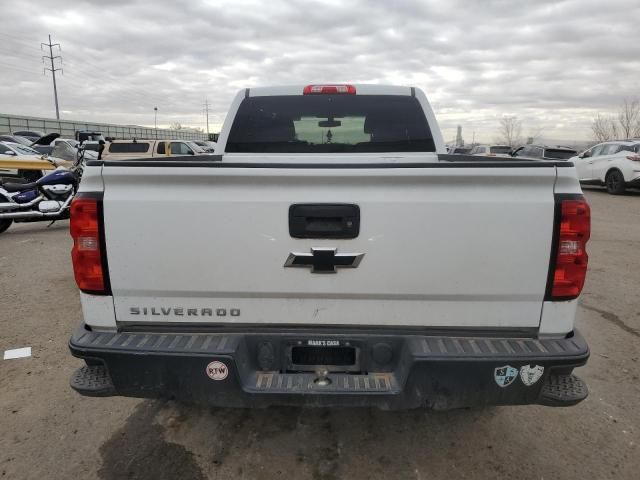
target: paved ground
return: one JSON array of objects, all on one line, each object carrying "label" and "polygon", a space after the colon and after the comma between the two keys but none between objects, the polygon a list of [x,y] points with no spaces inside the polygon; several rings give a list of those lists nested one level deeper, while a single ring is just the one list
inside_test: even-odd
[{"label": "paved ground", "polygon": [[577,322],[593,348],[591,360],[581,371],[592,392],[588,400],[573,408],[507,407],[436,414],[423,411],[392,413],[369,410],[328,410],[272,409],[261,411],[195,408],[170,402],[123,399],[87,399],[72,393],[67,379],[80,362],[69,356],[65,342],[82,315],[69,264],[70,241],[66,221],[47,229],[44,224],[16,225],[0,237],[0,350],[32,345],[32,358],[0,361],[0,479],[182,479],[281,478],[304,479],[461,478],[576,479],[637,478],[640,467],[640,361],[640,194],[614,198],[597,189],[587,193],[594,214],[590,271]]}]

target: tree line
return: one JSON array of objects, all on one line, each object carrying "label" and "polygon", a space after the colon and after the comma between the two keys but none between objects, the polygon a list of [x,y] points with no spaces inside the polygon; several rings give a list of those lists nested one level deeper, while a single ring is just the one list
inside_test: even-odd
[{"label": "tree line", "polygon": [[613,140],[619,140],[636,138],[640,138],[640,100],[636,99],[625,99],[617,114],[609,115],[598,114],[594,119],[592,123],[591,128],[593,139],[597,142],[603,142]]},{"label": "tree line", "polygon": [[[594,118],[590,127],[593,141],[597,143],[614,140],[635,139],[640,139],[640,99],[625,99],[616,114],[599,114]],[[503,144],[508,145],[512,148],[524,144],[522,133],[522,122],[517,116],[505,116],[500,119],[499,124],[498,135],[496,141]],[[530,134],[529,139],[535,141],[536,137],[540,136],[541,130],[531,135]]]}]

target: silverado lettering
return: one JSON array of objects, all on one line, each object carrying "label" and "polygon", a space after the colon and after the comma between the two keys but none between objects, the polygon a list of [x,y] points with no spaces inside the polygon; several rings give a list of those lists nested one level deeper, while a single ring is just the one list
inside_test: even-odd
[{"label": "silverado lettering", "polygon": [[230,309],[222,308],[194,308],[172,307],[130,307],[128,312],[132,315],[171,316],[169,315],[185,316],[218,316],[222,317],[227,316],[227,312],[231,316],[236,317],[240,316],[240,309],[234,308]]}]

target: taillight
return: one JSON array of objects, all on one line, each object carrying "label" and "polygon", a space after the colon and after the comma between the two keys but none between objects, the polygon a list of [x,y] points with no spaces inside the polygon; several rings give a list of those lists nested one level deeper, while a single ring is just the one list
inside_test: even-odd
[{"label": "taillight", "polygon": [[102,219],[101,202],[98,198],[79,195],[72,201],[70,213],[70,232],[74,242],[72,250],[72,259],[75,279],[79,289],[87,293],[100,294],[108,294],[108,283],[106,279],[106,266],[101,238]]},{"label": "taillight", "polygon": [[590,235],[590,207],[583,198],[561,199],[558,204],[559,212],[559,218],[556,224],[556,234],[557,238],[554,267],[550,294],[551,300],[570,300],[578,297],[582,290],[586,276],[588,259],[586,245]]},{"label": "taillight", "polygon": [[304,95],[317,94],[356,94],[356,90],[355,86],[351,85],[308,85],[304,87],[303,92]]},{"label": "taillight", "polygon": [[629,155],[626,157],[628,160],[640,162],[640,155],[636,154],[634,155]]}]

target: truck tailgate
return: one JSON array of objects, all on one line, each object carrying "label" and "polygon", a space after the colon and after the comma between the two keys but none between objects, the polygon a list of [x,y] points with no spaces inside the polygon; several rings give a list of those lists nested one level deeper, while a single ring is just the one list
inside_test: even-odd
[{"label": "truck tailgate", "polygon": [[[555,167],[441,165],[386,168],[343,168],[327,165],[322,168],[242,166],[136,166],[113,163],[103,166],[105,231],[109,273],[117,321],[141,323],[210,323],[320,325],[325,324],[399,326],[531,328],[538,327],[548,274],[553,224]],[[354,239],[293,239],[289,232],[289,209],[292,204],[354,204],[360,207],[360,232]],[[310,268],[284,268],[291,252],[309,253],[312,248],[336,248],[338,253],[365,254],[357,268],[341,268],[334,274],[313,274]]]}]

